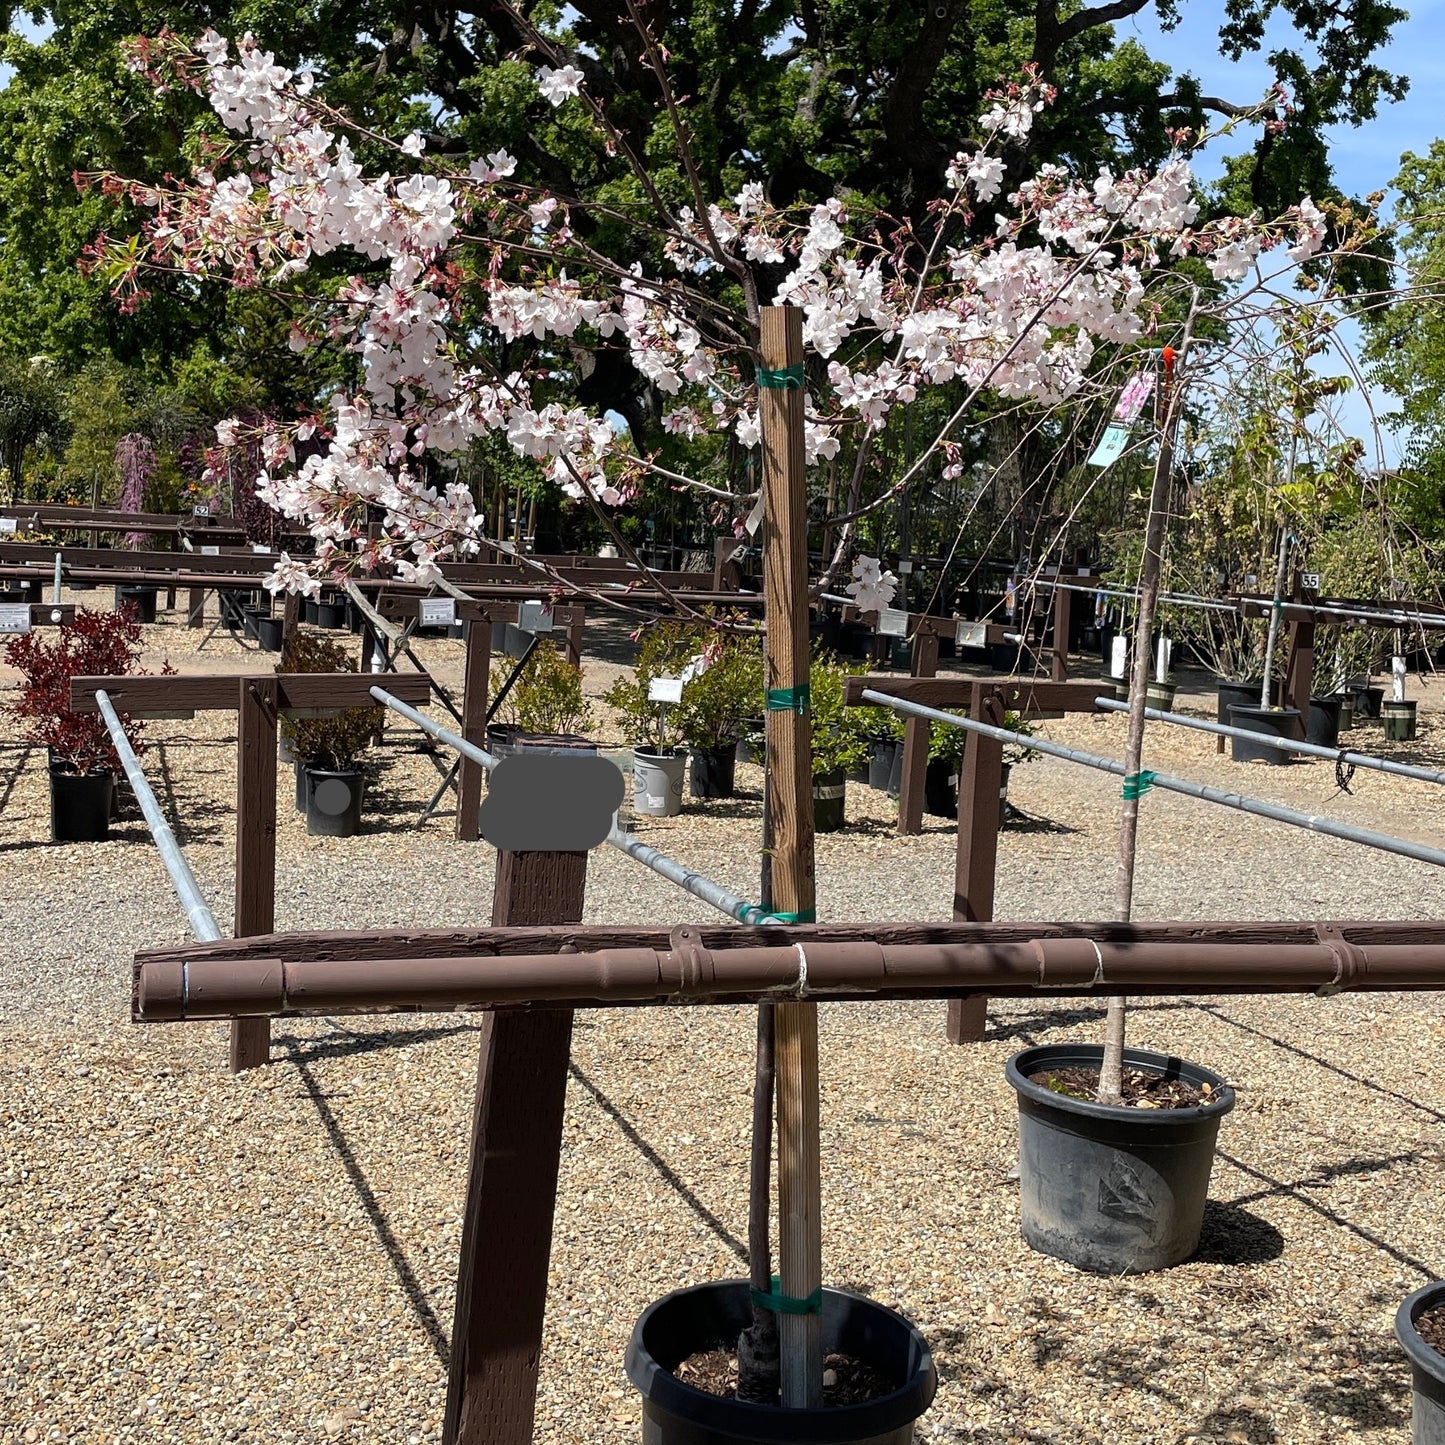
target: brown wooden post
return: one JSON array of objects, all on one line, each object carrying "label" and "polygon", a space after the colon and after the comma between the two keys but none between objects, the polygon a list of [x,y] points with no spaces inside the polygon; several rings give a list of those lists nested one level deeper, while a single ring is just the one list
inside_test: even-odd
[{"label": "brown wooden post", "polygon": [[569,664],[580,669],[582,665],[585,627],[585,607],[579,603],[571,603],[556,609],[564,621],[565,629],[565,656]]},{"label": "brown wooden post", "polygon": [[[998,831],[1001,817],[1002,743],[979,733],[968,733],[960,782],[953,919],[965,922],[993,920]],[[987,998],[980,995],[947,1003],[947,1039],[954,1044],[979,1041],[985,1037]],[[997,687],[987,682],[973,683],[969,717],[996,726],[1003,726],[1005,710]]]},{"label": "brown wooden post", "polygon": [[[493,1011],[483,1021],[442,1445],[531,1445],[570,1051],[572,1010]],[[587,859],[586,853],[499,853],[492,920],[494,926],[579,922],[582,917]],[[488,629],[489,623],[473,622],[473,631]]]},{"label": "brown wooden post", "polygon": [[715,557],[713,575],[713,590],[717,592],[734,591],[739,589],[741,582],[741,566],[732,558],[739,545],[738,539],[730,537],[720,537],[715,540]]},{"label": "brown wooden post", "polygon": [[167,598],[164,610],[171,611],[175,610],[177,589],[175,584],[167,585]]},{"label": "brown wooden post", "polygon": [[[492,624],[489,615],[469,620],[466,626],[464,686],[462,709],[464,739],[485,749]],[[458,774],[458,806],[456,836],[459,840],[476,841],[480,836],[478,819],[484,770],[479,763],[462,755]]]},{"label": "brown wooden post", "polygon": [[[803,373],[802,312],[793,306],[774,306],[761,310],[761,362],[773,379],[758,390],[763,452],[766,717],[769,782],[766,805],[771,846],[771,907],[781,915],[808,921],[814,917],[815,891],[810,718],[805,687],[809,679],[804,391],[800,382],[776,383]],[[816,1003],[798,1002],[776,1005],[775,1041],[778,1135],[779,1276],[783,1295],[804,1301],[822,1286],[821,1197]],[[822,1388],[821,1317],[814,1313],[778,1315],[781,1362],[781,1403],[789,1407],[820,1407]]]},{"label": "brown wooden post", "polygon": [[[1284,706],[1299,709],[1300,717],[1295,727],[1295,737],[1302,740],[1305,736],[1313,678],[1315,623],[1314,619],[1297,617],[1290,622],[1288,655],[1284,691]],[[1292,595],[1295,601],[1306,600],[1299,572],[1293,578]],[[1315,594],[1311,593],[1308,600],[1313,600]]]},{"label": "brown wooden post", "polygon": [[[279,690],[275,676],[240,679],[237,725],[237,813],[235,903],[235,937],[274,932],[276,825],[277,715]],[[269,1023],[268,1019],[236,1019],[231,1026],[230,1067],[233,1074],[269,1063]]]},{"label": "brown wooden post", "polygon": [[187,626],[191,628],[199,628],[204,626],[205,616],[205,589],[201,587],[190,587],[188,594],[187,619]]},{"label": "brown wooden post", "polygon": [[[927,720],[909,717],[905,724],[903,760],[901,764],[898,829],[899,836],[918,835],[922,830],[924,792],[931,726]],[[910,674],[915,677],[936,676],[939,648],[938,636],[932,622],[922,621],[915,632],[912,644]]]},{"label": "brown wooden post", "polygon": [[300,623],[301,607],[301,597],[299,593],[292,591],[288,591],[285,596],[282,617],[282,630],[283,642],[294,635]]},{"label": "brown wooden post", "polygon": [[1060,571],[1055,578],[1053,614],[1053,648],[1051,658],[1051,680],[1057,682],[1067,681],[1067,664],[1071,618],[1071,605],[1072,593],[1063,585],[1067,579]]}]

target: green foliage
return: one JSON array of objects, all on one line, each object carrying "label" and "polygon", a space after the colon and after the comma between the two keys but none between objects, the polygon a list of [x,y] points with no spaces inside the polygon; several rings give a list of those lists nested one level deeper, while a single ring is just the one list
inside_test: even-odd
[{"label": "green foliage", "polygon": [[[930,761],[945,761],[961,765],[969,735],[967,730],[933,721],[930,725],[928,757]],[[1007,711],[1001,726],[1021,737],[1032,737],[1035,733],[1034,724],[1015,711]],[[1006,764],[1018,765],[1034,760],[1039,754],[1019,746],[1004,744],[1003,759]],[[961,717],[968,714],[949,709]]]},{"label": "green foliage", "polygon": [[[557,646],[543,640],[532,650],[500,709],[500,720],[528,732],[552,734],[585,734],[593,728],[594,719],[583,693],[582,670],[568,662]],[[490,687],[493,695],[499,694],[514,664],[499,658],[492,666]]]},{"label": "green foliage", "polygon": [[58,432],[63,418],[61,389],[55,368],[47,357],[37,355],[26,358],[0,356],[0,466],[5,472],[11,498],[24,497],[24,461],[26,452],[44,436]]},{"label": "green foliage", "polygon": [[686,744],[696,749],[714,749],[736,741],[746,720],[760,716],[764,708],[764,670],[760,637],[753,635],[709,634],[699,629],[695,634],[699,650],[708,660],[707,669],[684,685],[678,721]]},{"label": "green foliage", "polygon": [[[344,772],[354,770],[375,738],[376,716],[373,708],[361,707],[341,710],[337,717],[281,717],[280,730],[296,756],[319,770]],[[312,632],[298,630],[286,640],[276,666],[277,673],[324,673],[357,672],[357,664],[341,644]]]},{"label": "green foliage", "polygon": [[847,677],[865,669],[844,664],[830,651],[815,647],[810,662],[809,682],[811,703],[812,742],[812,773],[815,778],[856,767],[866,759],[868,738],[864,716],[870,709],[844,707],[844,682]]},{"label": "green foliage", "polygon": [[657,753],[669,752],[681,743],[679,707],[656,704],[649,699],[649,684],[657,678],[678,676],[696,650],[694,630],[676,623],[665,622],[652,625],[642,634],[633,677],[618,679],[604,696],[604,700],[617,716],[627,742],[633,747]]}]

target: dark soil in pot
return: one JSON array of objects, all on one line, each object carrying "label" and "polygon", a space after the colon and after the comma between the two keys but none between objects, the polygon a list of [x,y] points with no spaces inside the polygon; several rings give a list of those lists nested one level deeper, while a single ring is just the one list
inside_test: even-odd
[{"label": "dark soil in pot", "polygon": [[627,1376],[642,1396],[644,1445],[859,1445],[910,1445],[916,1423],[931,1403],[938,1383],[927,1342],[906,1319],[860,1296],[832,1288],[823,1290],[822,1327],[824,1354],[852,1357],[886,1385],[887,1392],[870,1400],[803,1410],[728,1399],[695,1387],[679,1369],[683,1362],[704,1354],[730,1352],[753,1317],[747,1281],[725,1281],[680,1290],[652,1304],[638,1320],[627,1349]]},{"label": "dark soil in pot", "polygon": [[[1263,708],[1257,705],[1248,706],[1230,705],[1229,720],[1233,726],[1266,736],[1287,740],[1297,737],[1302,714],[1296,708]],[[1288,750],[1254,743],[1247,739],[1236,737],[1231,739],[1231,756],[1235,762],[1249,762],[1258,761],[1273,765],[1281,765],[1293,761],[1297,755]]]},{"label": "dark soil in pot", "polygon": [[1032,1248],[1086,1269],[1112,1274],[1149,1272],[1181,1262],[1197,1249],[1220,1119],[1235,1105],[1234,1091],[1216,1074],[1183,1060],[1135,1049],[1125,1049],[1125,1068],[1196,1086],[1206,1102],[1165,1108],[1111,1107],[1050,1089],[1038,1076],[1083,1071],[1096,1077],[1103,1049],[1097,1045],[1069,1044],[1027,1049],[1007,1061],[1006,1078],[1019,1097],[1021,1233]]},{"label": "dark soil in pot", "polygon": [[1434,1282],[1426,1285],[1406,1298],[1398,1310],[1395,1321],[1395,1337],[1409,1359],[1412,1376],[1412,1439],[1415,1445],[1441,1445],[1445,1440],[1445,1355],[1440,1352],[1445,1349],[1445,1284]]},{"label": "dark soil in pot", "polygon": [[114,798],[114,776],[109,772],[81,774],[50,767],[51,820],[51,840],[58,843],[103,841],[108,837]]},{"label": "dark soil in pot", "polygon": [[693,797],[700,799],[725,799],[733,796],[735,782],[736,742],[732,741],[714,748],[689,750],[689,786]]}]

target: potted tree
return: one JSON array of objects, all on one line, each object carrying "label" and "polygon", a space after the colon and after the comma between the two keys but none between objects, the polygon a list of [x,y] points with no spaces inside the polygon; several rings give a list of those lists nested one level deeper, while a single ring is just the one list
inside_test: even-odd
[{"label": "potted tree", "polygon": [[809,683],[812,719],[812,756],[814,827],[816,832],[839,831],[846,825],[846,773],[867,755],[865,739],[852,713],[844,707],[844,678],[851,672],[830,653],[815,649],[811,662]]},{"label": "potted tree", "polygon": [[760,704],[763,691],[763,661],[757,638],[732,635],[710,637],[698,632],[698,656],[705,665],[684,682],[677,722],[689,751],[689,784],[693,796],[702,799],[728,798],[733,795],[738,741]]},{"label": "potted tree", "polygon": [[[281,741],[295,762],[297,808],[306,812],[307,832],[313,836],[350,837],[360,830],[365,781],[359,761],[375,739],[376,720],[372,709],[365,707],[345,709],[283,710],[279,731]],[[281,673],[356,672],[356,663],[340,644],[313,633],[296,632],[286,641],[276,668]]]},{"label": "potted tree", "polygon": [[[594,725],[593,714],[584,697],[582,670],[568,661],[558,647],[540,641],[527,657],[516,680],[499,709],[501,723],[489,726],[489,745],[493,727],[497,727],[506,747],[515,746],[515,738],[522,733],[572,737],[588,733]],[[493,667],[491,683],[495,695],[505,683],[508,667],[499,660]]]},{"label": "potted tree", "polygon": [[[72,623],[56,629],[48,639],[36,631],[15,637],[5,646],[4,661],[23,675],[18,699],[8,708],[20,723],[25,740],[48,749],[51,808],[51,840],[55,842],[95,842],[107,838],[119,763],[104,720],[99,713],[75,713],[70,706],[70,684],[74,677],[138,674],[140,627],[132,614],[79,609]],[[127,740],[136,754],[142,753],[141,725],[128,714],[120,714]]]},{"label": "potted tree", "polygon": [[641,639],[634,677],[618,679],[604,696],[633,752],[633,808],[645,816],[672,817],[681,812],[686,753],[682,750],[678,710],[681,699],[681,674],[690,658],[690,631],[670,622],[651,626]]}]

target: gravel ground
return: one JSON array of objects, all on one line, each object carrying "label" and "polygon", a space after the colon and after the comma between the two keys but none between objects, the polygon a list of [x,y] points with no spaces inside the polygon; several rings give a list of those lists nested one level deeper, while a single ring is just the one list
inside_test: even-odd
[{"label": "gravel ground", "polygon": [[[137,948],[183,939],[182,919],[138,816],[125,818],[107,845],[47,846],[45,773],[4,720],[0,736],[0,1441],[433,1443],[439,1438],[476,1053],[475,1021],[449,1016],[276,1023],[273,1067],[234,1078],[225,1071],[224,1026],[134,1028],[128,1021],[129,958]],[[1398,1299],[1444,1267],[1445,1114],[1421,1068],[1445,1026],[1435,997],[1364,997],[1152,1001],[1132,1013],[1131,1040],[1208,1063],[1237,1085],[1240,1104],[1224,1125],[1201,1254],[1170,1272],[1127,1280],[1092,1277],[1027,1251],[1018,1237],[1012,1100],[1002,1063],[1023,1045],[1098,1035],[1098,1007],[997,1002],[982,1045],[947,1047],[940,1003],[822,1006],[826,1276],[906,1312],[933,1343],[942,1383],[918,1437],[945,1442],[1406,1442],[1409,1372],[1390,1335]],[[620,1365],[630,1325],[647,1302],[675,1286],[742,1272],[751,1020],[745,1009],[590,1011],[577,1019],[536,1439],[546,1442],[637,1440],[639,1412]],[[1427,917],[1439,912],[1427,867],[1157,792],[1145,799],[1136,917]],[[414,827],[437,773],[410,732],[393,731],[379,759],[364,837],[312,840],[283,800],[279,842],[278,927],[474,924],[488,915],[493,860],[487,846],[454,843],[449,818]],[[1015,769],[1010,797],[1028,817],[1001,837],[997,916],[1040,919],[1108,916],[1118,781],[1047,760]],[[819,915],[832,920],[946,918],[952,877],[952,825],[897,839],[885,797],[850,785],[848,832],[818,839]],[[1203,735],[1152,730],[1146,764],[1405,836],[1438,837],[1431,788],[1364,772],[1339,796],[1328,764],[1233,767]],[[224,928],[230,908],[234,750],[229,718],[153,723],[147,768]],[[741,797],[636,827],[643,837],[751,897],[756,883],[760,774],[740,768]],[[712,912],[608,849],[589,864],[588,921],[714,920]],[[163,623],[146,640],[183,670],[247,671],[257,659]],[[1047,735],[1119,756],[1123,721],[1094,716],[1046,723]],[[1445,689],[1424,689],[1422,742],[1394,752],[1445,765]],[[623,628],[598,627],[587,687],[599,693],[626,653]],[[459,678],[460,644],[421,644],[442,680]],[[1352,737],[1379,750],[1378,724]]]}]

